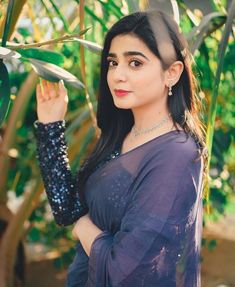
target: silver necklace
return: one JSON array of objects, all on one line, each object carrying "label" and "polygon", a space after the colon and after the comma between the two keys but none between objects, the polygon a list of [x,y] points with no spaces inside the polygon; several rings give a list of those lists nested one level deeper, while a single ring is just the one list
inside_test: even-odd
[{"label": "silver necklace", "polygon": [[167,117],[171,115],[169,112],[168,116],[166,116],[158,123],[153,126],[153,127],[145,129],[138,129],[134,126],[132,127],[131,132],[132,133],[134,137],[136,137],[140,135],[149,133],[156,129],[161,127],[163,125],[169,121],[169,117]]}]

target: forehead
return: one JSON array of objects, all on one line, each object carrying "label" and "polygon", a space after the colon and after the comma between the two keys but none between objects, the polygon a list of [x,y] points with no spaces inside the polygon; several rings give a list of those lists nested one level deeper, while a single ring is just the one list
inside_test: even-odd
[{"label": "forehead", "polygon": [[146,54],[152,54],[151,50],[150,50],[144,42],[136,36],[132,34],[127,34],[123,35],[120,35],[116,36],[112,39],[109,51],[111,53],[121,54],[126,51],[129,50],[136,50],[144,52]]}]

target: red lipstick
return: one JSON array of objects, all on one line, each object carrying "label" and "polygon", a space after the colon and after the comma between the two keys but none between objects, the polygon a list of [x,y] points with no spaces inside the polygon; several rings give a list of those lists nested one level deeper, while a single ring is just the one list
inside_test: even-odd
[{"label": "red lipstick", "polygon": [[119,97],[127,95],[130,91],[123,90],[119,89],[115,89],[114,91],[116,96],[120,96]]}]

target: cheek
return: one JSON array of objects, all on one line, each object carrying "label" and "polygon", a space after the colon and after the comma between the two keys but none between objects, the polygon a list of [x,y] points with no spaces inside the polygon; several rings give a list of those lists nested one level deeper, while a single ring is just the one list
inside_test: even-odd
[{"label": "cheek", "polygon": [[107,83],[110,90],[112,87],[112,78],[110,72],[108,72],[107,75],[106,79],[107,77]]},{"label": "cheek", "polygon": [[109,85],[110,81],[110,76],[109,72],[108,72],[106,77],[108,85]]},{"label": "cheek", "polygon": [[153,72],[145,73],[142,75],[137,75],[139,76],[134,79],[135,83],[133,83],[135,87],[135,93],[138,99],[140,99],[144,101],[153,100],[151,99],[161,98],[164,94],[165,86],[164,79],[163,79],[161,74],[151,71]]},{"label": "cheek", "polygon": [[112,73],[113,75],[112,71],[113,73],[112,69],[108,69],[107,72],[107,77],[106,75],[107,81],[109,81],[111,83],[113,77]]},{"label": "cheek", "polygon": [[161,74],[160,73],[153,70],[149,70],[148,72],[140,73],[134,77],[133,78],[133,82],[137,88],[137,92],[139,89],[143,90],[141,89],[151,90],[151,89],[155,90],[159,89],[160,91],[164,85],[164,81]]}]

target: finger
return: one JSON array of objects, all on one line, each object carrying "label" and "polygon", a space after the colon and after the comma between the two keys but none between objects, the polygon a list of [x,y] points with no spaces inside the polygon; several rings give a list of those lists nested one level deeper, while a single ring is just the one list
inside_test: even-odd
[{"label": "finger", "polygon": [[54,83],[55,90],[56,94],[56,97],[60,96],[59,95],[59,85],[57,81],[56,83]]},{"label": "finger", "polygon": [[59,83],[59,90],[62,95],[66,95],[67,93],[67,91],[64,85],[64,84],[63,80],[60,80]]},{"label": "finger", "polygon": [[49,82],[47,83],[48,87],[49,96],[51,99],[56,97],[57,96],[55,87],[54,83]]},{"label": "finger", "polygon": [[64,100],[67,104],[69,100],[67,92],[67,89],[65,88],[63,80],[60,80],[59,83],[59,93],[62,97],[63,101]]},{"label": "finger", "polygon": [[47,82],[44,78],[42,81],[43,87],[43,93],[44,91],[43,96],[45,99],[45,100],[49,100],[50,98],[49,90],[48,85],[48,80]]},{"label": "finger", "polygon": [[47,88],[45,79],[41,79],[41,85],[42,95],[44,96],[46,92],[46,90]]},{"label": "finger", "polygon": [[44,96],[43,98],[40,84],[37,84],[36,87],[36,96],[38,103],[40,101],[44,101]]},{"label": "finger", "polygon": [[42,97],[44,93],[43,83],[42,80],[44,79],[40,78],[39,77],[39,81],[41,92]]}]

